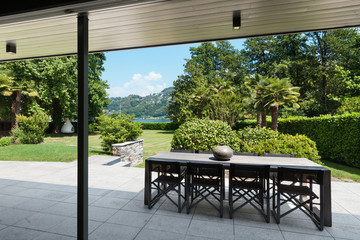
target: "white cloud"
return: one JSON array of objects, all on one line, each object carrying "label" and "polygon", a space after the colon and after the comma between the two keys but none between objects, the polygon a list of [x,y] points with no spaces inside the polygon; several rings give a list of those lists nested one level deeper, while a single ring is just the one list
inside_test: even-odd
[{"label": "white cloud", "polygon": [[161,79],[162,77],[163,76],[159,73],[151,72],[146,76],[144,76],[144,79],[147,80],[156,80],[154,81]]},{"label": "white cloud", "polygon": [[122,97],[127,96],[131,94],[137,94],[135,95],[145,96],[153,93],[157,93],[162,91],[162,90],[166,88],[166,83],[161,82],[163,76],[159,73],[151,72],[148,75],[144,76],[142,74],[138,73],[134,74],[131,80],[127,82],[124,83],[123,86],[113,87],[107,90],[108,94],[112,97]]}]

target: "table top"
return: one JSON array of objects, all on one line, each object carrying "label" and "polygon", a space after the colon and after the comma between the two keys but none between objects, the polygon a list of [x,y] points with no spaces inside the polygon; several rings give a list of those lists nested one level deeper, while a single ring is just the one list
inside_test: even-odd
[{"label": "table top", "polygon": [[188,153],[172,152],[161,152],[145,160],[168,161],[174,161],[184,163],[189,162],[212,163],[220,163],[224,165],[224,167],[229,167],[230,163],[253,164],[270,165],[271,168],[286,167],[303,167],[311,169],[319,169],[328,170],[328,169],[308,159],[304,158],[285,157],[251,156],[234,155],[229,161],[222,161],[218,160],[211,154]]}]

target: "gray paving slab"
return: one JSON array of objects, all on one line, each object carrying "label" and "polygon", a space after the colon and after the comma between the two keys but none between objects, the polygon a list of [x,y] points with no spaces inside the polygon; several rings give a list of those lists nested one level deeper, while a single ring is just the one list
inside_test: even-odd
[{"label": "gray paving slab", "polygon": [[149,229],[142,229],[135,239],[136,240],[147,240],[151,239],[162,240],[184,240],[185,236],[184,234],[176,233],[165,231],[160,231]]},{"label": "gray paving slab", "polygon": [[282,231],[283,237],[284,235],[285,240],[297,240],[301,239],[312,240],[333,240],[334,238],[330,236],[323,236],[307,234],[299,233],[292,232]]},{"label": "gray paving slab", "polygon": [[332,237],[337,238],[350,239],[354,240],[358,240],[360,237],[360,229],[358,226],[352,225],[339,224],[335,224],[331,227],[326,228],[326,231],[330,233]]},{"label": "gray paving slab", "polygon": [[75,217],[77,213],[77,204],[71,203],[59,202],[41,211],[42,213],[46,213],[55,215],[66,216],[71,217],[71,216]]},{"label": "gray paving slab", "polygon": [[240,225],[235,225],[234,228],[235,235],[235,239],[247,239],[268,240],[279,240],[284,239],[284,238],[280,230],[271,229],[259,228],[252,227]]},{"label": "gray paving slab", "polygon": [[115,198],[111,197],[107,197],[103,196],[105,197],[101,197],[92,203],[90,204],[93,206],[109,208],[120,209],[126,205],[130,200],[129,199]]},{"label": "gray paving slab", "polygon": [[122,207],[121,209],[125,210],[138,212],[151,213],[155,213],[160,206],[161,200],[159,204],[157,204],[150,209],[149,209],[147,205],[144,205],[144,201],[142,200],[129,200],[127,204]]},{"label": "gray paving slab", "polygon": [[57,204],[57,202],[47,200],[37,199],[27,199],[27,200],[20,203],[14,206],[13,207],[13,208],[26,210],[33,211],[40,211],[44,209],[48,208],[53,205]]},{"label": "gray paving slab", "polygon": [[168,216],[154,215],[153,216],[150,220],[145,226],[145,228],[150,229],[162,231],[166,231],[178,233],[182,234],[185,233],[189,226],[191,219]]},{"label": "gray paving slab", "polygon": [[[72,237],[76,237],[77,235],[77,219],[75,218],[67,218],[67,219],[54,226],[47,230],[49,232],[57,234],[64,235]],[[89,233],[90,234],[96,229],[103,224],[102,222],[98,222],[90,220],[88,223],[88,227]]]},{"label": "gray paving slab", "polygon": [[270,223],[266,223],[265,219],[264,218],[261,214],[256,214],[240,213],[236,212],[234,215],[234,224],[237,225],[242,225],[251,227],[255,227],[267,229],[280,230],[278,225],[273,218],[270,219]]},{"label": "gray paving slab", "polygon": [[172,203],[165,203],[161,204],[155,213],[155,215],[165,216],[169,216],[178,218],[182,218],[191,219],[193,216],[195,209],[195,208],[190,209],[190,210],[189,214],[186,214],[186,209],[184,208],[181,213],[178,213],[178,208]]},{"label": "gray paving slab", "polygon": [[135,238],[139,232],[140,232],[141,228],[133,227],[122,225],[107,223],[105,223],[102,225],[89,235],[89,240],[113,240],[117,239],[126,240],[130,240],[135,239]]},{"label": "gray paving slab", "polygon": [[30,229],[16,227],[10,226],[0,231],[0,239],[3,240],[30,240],[34,239],[39,236],[44,233],[43,232]]},{"label": "gray paving slab", "polygon": [[188,229],[187,234],[194,236],[213,238],[220,239],[234,239],[234,225],[232,224],[220,223],[211,221],[192,220]]},{"label": "gray paving slab", "polygon": [[122,210],[120,210],[114,214],[107,222],[117,224],[127,225],[128,226],[141,227],[141,228],[145,226],[152,216],[152,214],[146,213],[128,211]]},{"label": "gray paving slab", "polygon": [[332,236],[326,231],[319,231],[317,227],[315,225],[310,219],[306,220],[301,219],[289,218],[288,219],[281,221],[280,222],[279,226],[280,230],[293,232],[304,233],[315,235],[326,236]]},{"label": "gray paving slab", "polygon": [[15,196],[11,195],[6,195],[0,194],[0,206],[3,207],[12,207],[18,205],[18,204],[26,202],[28,198]]},{"label": "gray paving slab", "polygon": [[62,216],[57,215],[42,213],[36,213],[16,223],[15,226],[22,227],[30,229],[40,230],[45,231],[58,224],[70,218]]},{"label": "gray paving slab", "polygon": [[38,237],[33,240],[76,240],[76,238],[75,237],[71,237],[57,234],[49,233],[44,233],[42,234]]},{"label": "gray paving slab", "polygon": [[93,206],[89,206],[89,220],[104,222],[106,221],[115,214],[118,210],[119,209],[106,208]]},{"label": "gray paving slab", "polygon": [[36,213],[32,211],[22,210],[20,209],[6,208],[0,211],[0,224],[11,225],[12,225]]}]

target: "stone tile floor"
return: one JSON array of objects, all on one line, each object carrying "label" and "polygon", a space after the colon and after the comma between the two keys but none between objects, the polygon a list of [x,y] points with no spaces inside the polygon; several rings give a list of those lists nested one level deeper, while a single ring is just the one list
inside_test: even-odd
[{"label": "stone tile floor", "polygon": [[[336,181],[332,182],[333,227],[327,227],[321,232],[315,226],[302,212],[296,211],[282,219],[281,224],[277,225],[273,218],[268,225],[252,207],[247,207],[238,211],[233,219],[229,219],[227,203],[225,206],[225,216],[221,220],[215,211],[206,204],[200,204],[187,215],[184,210],[180,215],[176,210],[175,206],[165,199],[161,201],[150,210],[143,204],[144,169],[126,167],[120,163],[111,166],[103,165],[115,159],[111,157],[89,157],[89,180],[89,239],[96,240],[137,239],[153,239],[160,240],[183,239],[190,240],[215,239],[360,239],[360,184]],[[76,162],[68,163],[13,162],[0,161],[0,239],[29,240],[65,240],[76,239]]]}]

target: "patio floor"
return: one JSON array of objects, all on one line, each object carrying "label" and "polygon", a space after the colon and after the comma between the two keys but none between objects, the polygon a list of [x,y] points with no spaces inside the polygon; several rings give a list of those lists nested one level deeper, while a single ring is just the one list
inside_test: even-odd
[{"label": "patio floor", "polygon": [[[263,219],[253,208],[248,207],[238,211],[233,219],[228,218],[228,206],[225,201],[225,215],[223,219],[219,218],[216,212],[205,203],[197,206],[190,214],[176,212],[176,207],[167,200],[162,200],[149,211],[143,202],[144,169],[127,167],[120,163],[105,165],[117,158],[93,156],[89,160],[89,239],[95,240],[138,239],[164,239],[168,240],[175,239],[197,240],[204,239],[309,239],[359,239],[360,233],[360,184],[334,181],[332,185],[333,227],[325,227],[324,231],[319,231],[309,218],[301,212],[297,211],[283,218],[280,225],[276,224],[274,218],[268,225]],[[0,161],[0,239],[28,240],[32,239],[41,240],[62,240],[75,239],[76,233],[76,162],[69,163],[13,162]]]}]

